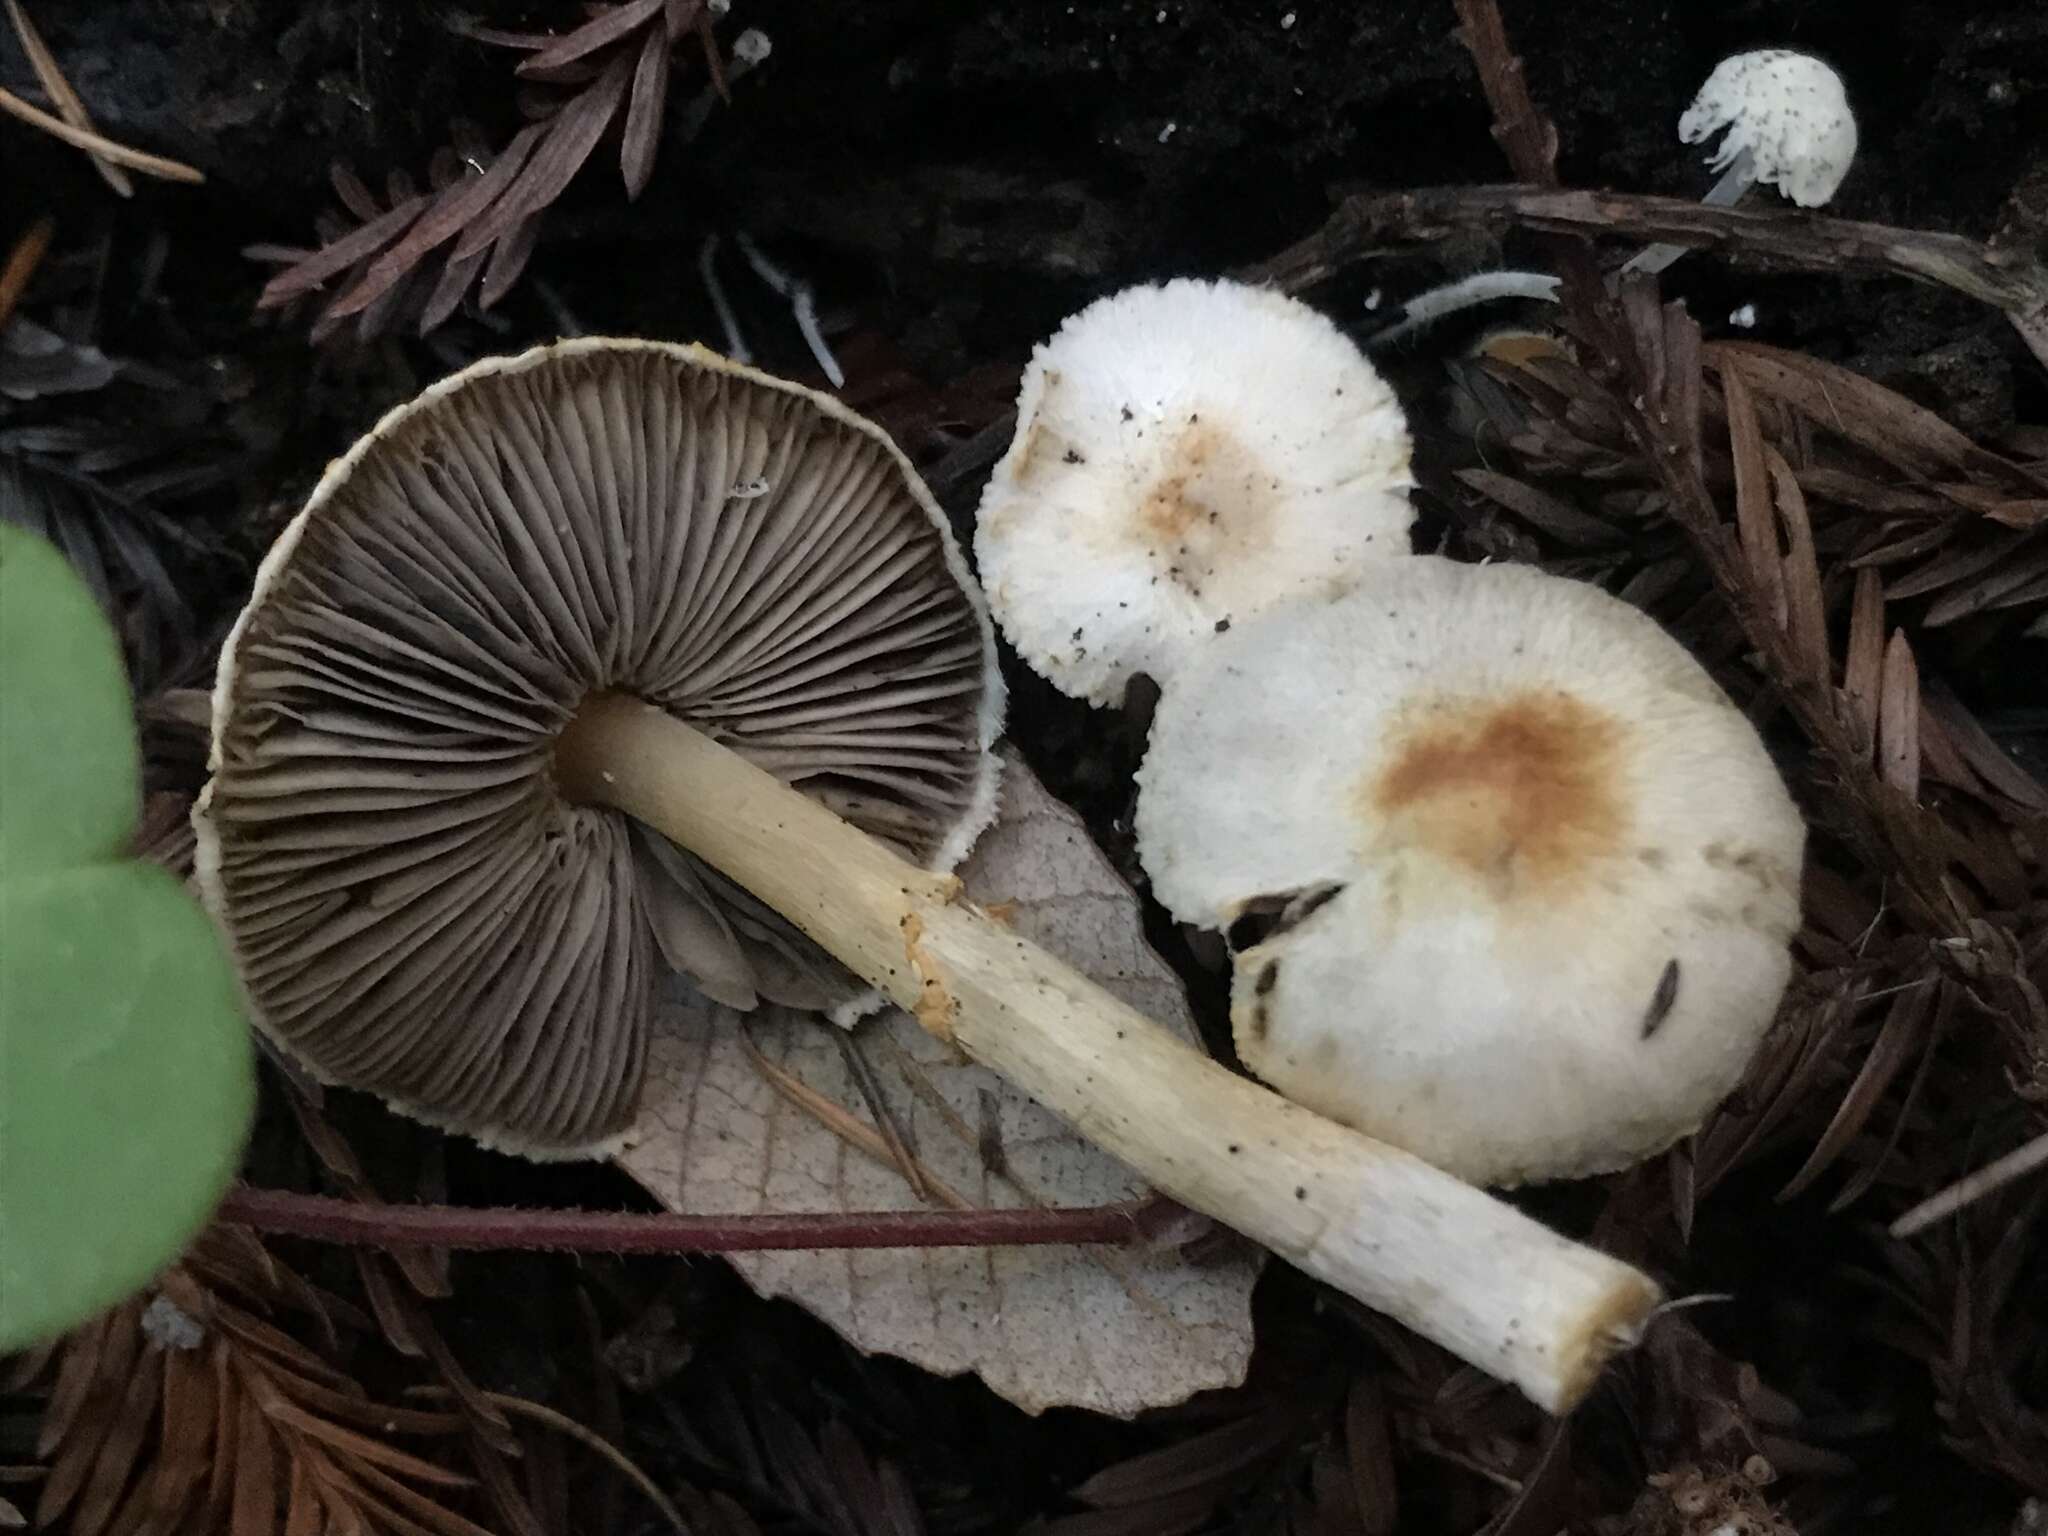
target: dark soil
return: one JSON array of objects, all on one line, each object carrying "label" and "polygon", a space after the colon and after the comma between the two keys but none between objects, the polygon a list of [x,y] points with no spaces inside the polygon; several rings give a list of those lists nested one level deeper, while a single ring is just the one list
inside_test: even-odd
[{"label": "dark soil", "polygon": [[[577,329],[720,342],[695,263],[705,235],[743,229],[813,281],[853,381],[903,374],[875,411],[929,465],[999,414],[1032,343],[1093,295],[1149,276],[1220,271],[1268,255],[1316,227],[1340,190],[1507,179],[1448,0],[735,0],[727,27],[760,26],[775,49],[691,147],[667,141],[651,187],[629,206],[608,163],[586,172],[556,208],[527,277],[487,325],[465,318],[434,339],[312,353],[300,330],[250,318],[262,273],[237,253],[252,242],[309,243],[336,158],[376,181],[392,166],[419,171],[459,115],[500,139],[517,121],[506,55],[454,36],[410,0],[47,0],[29,7],[105,133],[202,167],[204,188],[148,185],[116,204],[76,153],[0,118],[0,243],[47,211],[60,223],[53,286],[97,261],[101,345],[212,379],[233,476],[176,509],[213,547],[166,555],[195,612],[189,664],[160,680],[195,682],[260,550],[323,465],[386,408],[455,364]],[[1064,1412],[1028,1420],[978,1387],[859,1358],[794,1308],[757,1302],[717,1262],[592,1264],[509,1256],[458,1261],[456,1295],[435,1316],[458,1353],[485,1382],[581,1413],[599,1377],[576,1292],[593,1293],[603,1334],[672,1365],[623,1397],[628,1448],[660,1478],[726,1492],[770,1530],[914,1531],[871,1510],[837,1513],[820,1488],[861,1486],[847,1458],[884,1460],[904,1472],[931,1531],[1000,1531],[1076,1509],[1067,1494],[1106,1466],[1289,1399],[1308,1406],[1302,1428],[1192,1519],[1144,1505],[1068,1531],[1371,1530],[1358,1512],[1287,1525],[1345,1433],[1349,1384],[1388,1357],[1385,1339],[1287,1273],[1264,1281],[1255,1388],[1135,1427]],[[1673,135],[1676,116],[1716,58],[1739,47],[1783,44],[1824,54],[1851,82],[1863,147],[1835,208],[1846,216],[1988,236],[2015,185],[2048,165],[2048,11],[2035,0],[1518,0],[1506,15],[1536,94],[1558,121],[1565,182],[1697,196],[1707,175]],[[1735,1293],[1690,1315],[1717,1360],[1753,1364],[1764,1393],[1790,1402],[1806,1458],[1789,1457],[1781,1493],[1821,1532],[2005,1532],[2025,1489],[1945,1446],[1927,1370],[1861,1326],[1865,1232],[1825,1214],[1829,1190],[1781,1206],[1772,1197],[1805,1156],[1797,1146],[1730,1179],[1703,1207],[1674,1290]],[[1984,437],[2048,416],[2042,373],[1995,311],[1892,279],[1747,275],[1696,259],[1667,281],[1714,330],[1740,304],[1756,305],[1757,337],[1858,367]],[[1702,1370],[1678,1404],[1615,1392],[1590,1408],[1576,1430],[1577,1503],[1488,1528],[1538,1536],[1628,1512],[1649,1474],[1700,1459],[1721,1378]],[[1506,1439],[1516,1477],[1534,1485],[1537,1421],[1499,1403],[1467,1422],[1438,1402],[1399,1406],[1401,1533],[1479,1531],[1510,1495],[1468,1466],[1470,1444]],[[1129,784],[1142,727],[1085,712],[1013,667],[1012,736],[1111,850],[1127,857]],[[535,1170],[446,1146],[449,1196],[487,1203],[634,1203],[625,1180],[588,1169]],[[1518,255],[1476,241],[1361,264],[1314,299],[1346,323],[1435,280]],[[738,275],[728,278],[762,366],[815,382],[816,372],[780,302]],[[427,1138],[358,1104],[333,1107],[399,1192],[415,1188]],[[1402,356],[1393,368],[1418,418],[1436,413],[1441,350],[1458,332]],[[497,25],[562,26],[575,7],[484,0],[473,8]],[[1213,1025],[1219,985],[1161,921],[1154,935],[1187,970]],[[1983,686],[2011,705],[2042,704],[2038,681],[1992,675]],[[0,43],[0,85],[33,95],[25,63]],[[1582,1226],[1598,1202],[1565,1191],[1545,1211]],[[578,1531],[653,1529],[626,1499],[614,1526],[579,1516]],[[291,1137],[273,1125],[260,1156],[289,1172]],[[850,1430],[855,1450],[807,1449],[829,1424]],[[973,477],[940,490],[971,509]]]}]

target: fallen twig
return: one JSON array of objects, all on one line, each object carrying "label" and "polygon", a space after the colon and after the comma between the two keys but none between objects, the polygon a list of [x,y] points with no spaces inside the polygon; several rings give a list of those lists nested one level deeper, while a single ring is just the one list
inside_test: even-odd
[{"label": "fallen twig", "polygon": [[1259,265],[1256,278],[1294,291],[1323,280],[1353,261],[1391,245],[1439,239],[1454,232],[1523,228],[1559,235],[1602,235],[1712,249],[1730,259],[1808,270],[1882,272],[1950,289],[2003,310],[2037,356],[2048,364],[2048,267],[2030,256],[1995,249],[1963,236],[1765,208],[1713,207],[1682,199],[1532,185],[1510,184],[1424,189],[1347,198],[1319,230]]},{"label": "fallen twig", "polygon": [[0,110],[102,160],[158,178],[192,184],[204,183],[203,172],[181,162],[126,147],[94,132],[74,127],[60,118],[45,112],[4,88],[0,88]]},{"label": "fallen twig", "polygon": [[1889,1234],[1896,1239],[1911,1237],[1936,1222],[1972,1204],[2004,1186],[2048,1166],[2048,1133],[2044,1133],[2012,1152],[1991,1162],[1908,1210],[1891,1224]]},{"label": "fallen twig", "polygon": [[55,220],[43,215],[12,245],[0,267],[0,327],[4,327],[19,302],[48,248],[55,231]]},{"label": "fallen twig", "polygon": [[[6,10],[19,42],[45,92],[63,119],[77,129],[97,135],[97,131],[83,103],[62,72],[56,60],[18,0],[5,0]],[[94,166],[111,189],[122,198],[133,197],[133,184],[122,169],[107,157],[94,153]]]},{"label": "fallen twig", "polygon": [[595,1211],[364,1204],[353,1200],[242,1186],[230,1191],[216,1212],[217,1219],[271,1234],[362,1247],[664,1254],[843,1249],[1117,1244],[1143,1234],[1148,1214],[1168,1204],[1150,1199],[1075,1209],[1001,1209],[823,1214],[685,1215]]}]

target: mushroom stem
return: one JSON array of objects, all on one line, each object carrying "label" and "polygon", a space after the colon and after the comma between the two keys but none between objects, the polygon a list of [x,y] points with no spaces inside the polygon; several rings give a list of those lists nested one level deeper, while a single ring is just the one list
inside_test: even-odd
[{"label": "mushroom stem", "polygon": [[1517,271],[1491,271],[1478,273],[1418,294],[1403,303],[1401,318],[1371,335],[1366,342],[1368,350],[1379,351],[1453,314],[1485,303],[1516,298],[1549,303],[1558,303],[1559,278],[1549,273]]},{"label": "mushroom stem", "polygon": [[[1715,184],[1701,200],[1704,207],[1732,207],[1740,202],[1757,180],[1754,158],[1746,148],[1736,154]],[[1638,272],[1655,274],[1665,271],[1689,250],[1688,246],[1660,243],[1645,248],[1619,269],[1623,274]]]},{"label": "mushroom stem", "polygon": [[1171,1197],[1240,1231],[1331,1286],[1403,1323],[1557,1414],[1570,1410],[1591,1387],[1609,1354],[1634,1342],[1661,1296],[1653,1280],[1617,1259],[1565,1239],[1503,1202],[1406,1153],[1335,1124],[1221,1067],[960,897],[958,880],[914,867],[827,810],[663,710],[630,698],[603,694],[586,703],[556,746],[557,784],[568,797],[631,814],[735,879],[969,1057],[1002,1075]]}]

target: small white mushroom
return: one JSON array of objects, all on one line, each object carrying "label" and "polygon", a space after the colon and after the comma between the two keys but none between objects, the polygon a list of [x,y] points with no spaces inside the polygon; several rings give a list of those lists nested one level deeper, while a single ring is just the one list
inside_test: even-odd
[{"label": "small white mushroom", "polygon": [[[1733,206],[1756,184],[1773,185],[1799,207],[1820,207],[1832,200],[1856,155],[1857,128],[1840,75],[1820,59],[1787,49],[1766,49],[1731,55],[1717,65],[1678,122],[1679,137],[1687,146],[1704,143],[1725,132],[1708,165],[1722,176],[1703,200],[1709,206]],[[1684,253],[1683,246],[1654,245],[1629,262],[1627,270],[1661,272]]]},{"label": "small white mushroom", "polygon": [[1801,820],[1756,732],[1693,657],[1639,610],[1593,587],[1517,566],[1476,566],[1422,556],[1372,572],[1339,602],[1274,612],[1221,638],[1174,677],[1156,713],[1137,814],[1140,853],[1159,899],[1181,920],[1231,932],[1237,954],[1232,1013],[1238,1052],[1249,1068],[1294,1100],[1478,1183],[1507,1184],[1615,1170],[1655,1153],[1691,1131],[1742,1076],[1788,981],[1804,840]]},{"label": "small white mushroom", "polygon": [[[1718,64],[1678,123],[1681,142],[1699,145],[1726,131],[1708,164],[1742,182],[1777,186],[1786,197],[1801,207],[1818,207],[1832,200],[1857,150],[1857,128],[1840,75],[1818,58],[1784,49],[1766,49],[1731,56]],[[1738,162],[1747,157],[1748,169],[1738,170]]]},{"label": "small white mushroom", "polygon": [[1374,562],[1409,555],[1411,442],[1399,401],[1362,353],[1326,316],[1278,292],[1236,283],[1184,279],[1123,290],[1088,306],[1038,347],[1023,379],[1015,438],[983,493],[975,547],[993,614],[1024,660],[1064,692],[1101,704],[1116,703],[1139,672],[1163,680],[1189,648],[1279,602],[1337,595]]}]

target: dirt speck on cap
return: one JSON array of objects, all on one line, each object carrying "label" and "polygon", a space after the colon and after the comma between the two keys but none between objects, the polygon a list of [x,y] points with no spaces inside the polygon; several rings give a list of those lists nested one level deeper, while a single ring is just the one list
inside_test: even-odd
[{"label": "dirt speck on cap", "polygon": [[1270,476],[1263,474],[1257,457],[1222,427],[1192,418],[1173,440],[1162,471],[1148,488],[1139,505],[1139,536],[1175,547],[1179,572],[1195,583],[1207,578],[1235,551],[1264,542],[1274,516]]}]

